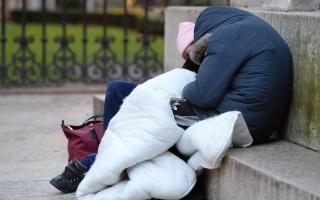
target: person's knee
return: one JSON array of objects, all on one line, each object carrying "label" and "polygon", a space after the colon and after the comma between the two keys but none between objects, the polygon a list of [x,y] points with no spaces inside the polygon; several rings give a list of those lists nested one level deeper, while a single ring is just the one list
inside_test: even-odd
[{"label": "person's knee", "polygon": [[121,99],[121,100],[130,94],[133,89],[137,86],[137,84],[133,82],[124,81],[120,80],[112,80],[114,81],[110,81],[107,86],[107,96],[114,95]]},{"label": "person's knee", "polygon": [[125,81],[117,80],[114,80],[110,81],[107,85],[107,91],[112,92],[119,90],[124,85]]}]

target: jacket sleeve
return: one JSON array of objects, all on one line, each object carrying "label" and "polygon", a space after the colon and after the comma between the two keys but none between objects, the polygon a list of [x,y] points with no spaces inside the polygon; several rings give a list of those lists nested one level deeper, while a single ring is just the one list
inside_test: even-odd
[{"label": "jacket sleeve", "polygon": [[227,93],[234,76],[246,60],[248,56],[247,49],[249,47],[244,47],[243,42],[241,42],[241,36],[236,31],[222,31],[219,33],[213,33],[209,39],[207,45],[206,54],[204,59],[200,66],[196,80],[186,85],[183,90],[183,97],[192,104],[201,108],[213,108],[217,107]]}]

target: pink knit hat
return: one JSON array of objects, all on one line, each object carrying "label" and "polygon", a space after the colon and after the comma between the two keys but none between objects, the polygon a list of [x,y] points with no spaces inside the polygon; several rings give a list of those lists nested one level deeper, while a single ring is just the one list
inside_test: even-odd
[{"label": "pink knit hat", "polygon": [[194,28],[195,24],[191,22],[181,22],[179,25],[178,33],[176,41],[179,54],[183,57],[185,51],[193,41],[194,39]]}]

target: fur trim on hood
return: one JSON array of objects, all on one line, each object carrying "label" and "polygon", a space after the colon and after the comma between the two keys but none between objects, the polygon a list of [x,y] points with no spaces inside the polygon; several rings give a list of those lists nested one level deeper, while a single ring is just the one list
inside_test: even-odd
[{"label": "fur trim on hood", "polygon": [[198,65],[200,65],[206,55],[206,50],[207,44],[209,39],[212,34],[213,33],[208,33],[203,36],[197,41],[193,44],[190,53],[190,59],[195,63]]}]

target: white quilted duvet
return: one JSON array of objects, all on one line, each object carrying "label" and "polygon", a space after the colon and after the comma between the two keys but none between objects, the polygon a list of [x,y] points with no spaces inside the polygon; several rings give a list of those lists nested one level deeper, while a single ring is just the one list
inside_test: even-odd
[{"label": "white quilted duvet", "polygon": [[[228,148],[232,146],[247,147],[253,142],[251,136],[240,112],[235,111],[222,114],[213,118],[201,121],[190,127],[185,131],[176,125],[169,102],[172,97],[181,97],[183,87],[195,79],[195,74],[185,69],[175,69],[150,80],[136,87],[132,93],[125,99],[119,111],[111,121],[101,142],[96,160],[79,186],[77,192],[77,199],[82,200],[142,200],[154,198],[161,199],[179,199],[188,194],[195,184],[196,180],[196,171],[203,168],[213,169],[219,167],[221,160]],[[187,163],[166,150],[176,144],[180,152],[190,157]]]}]

